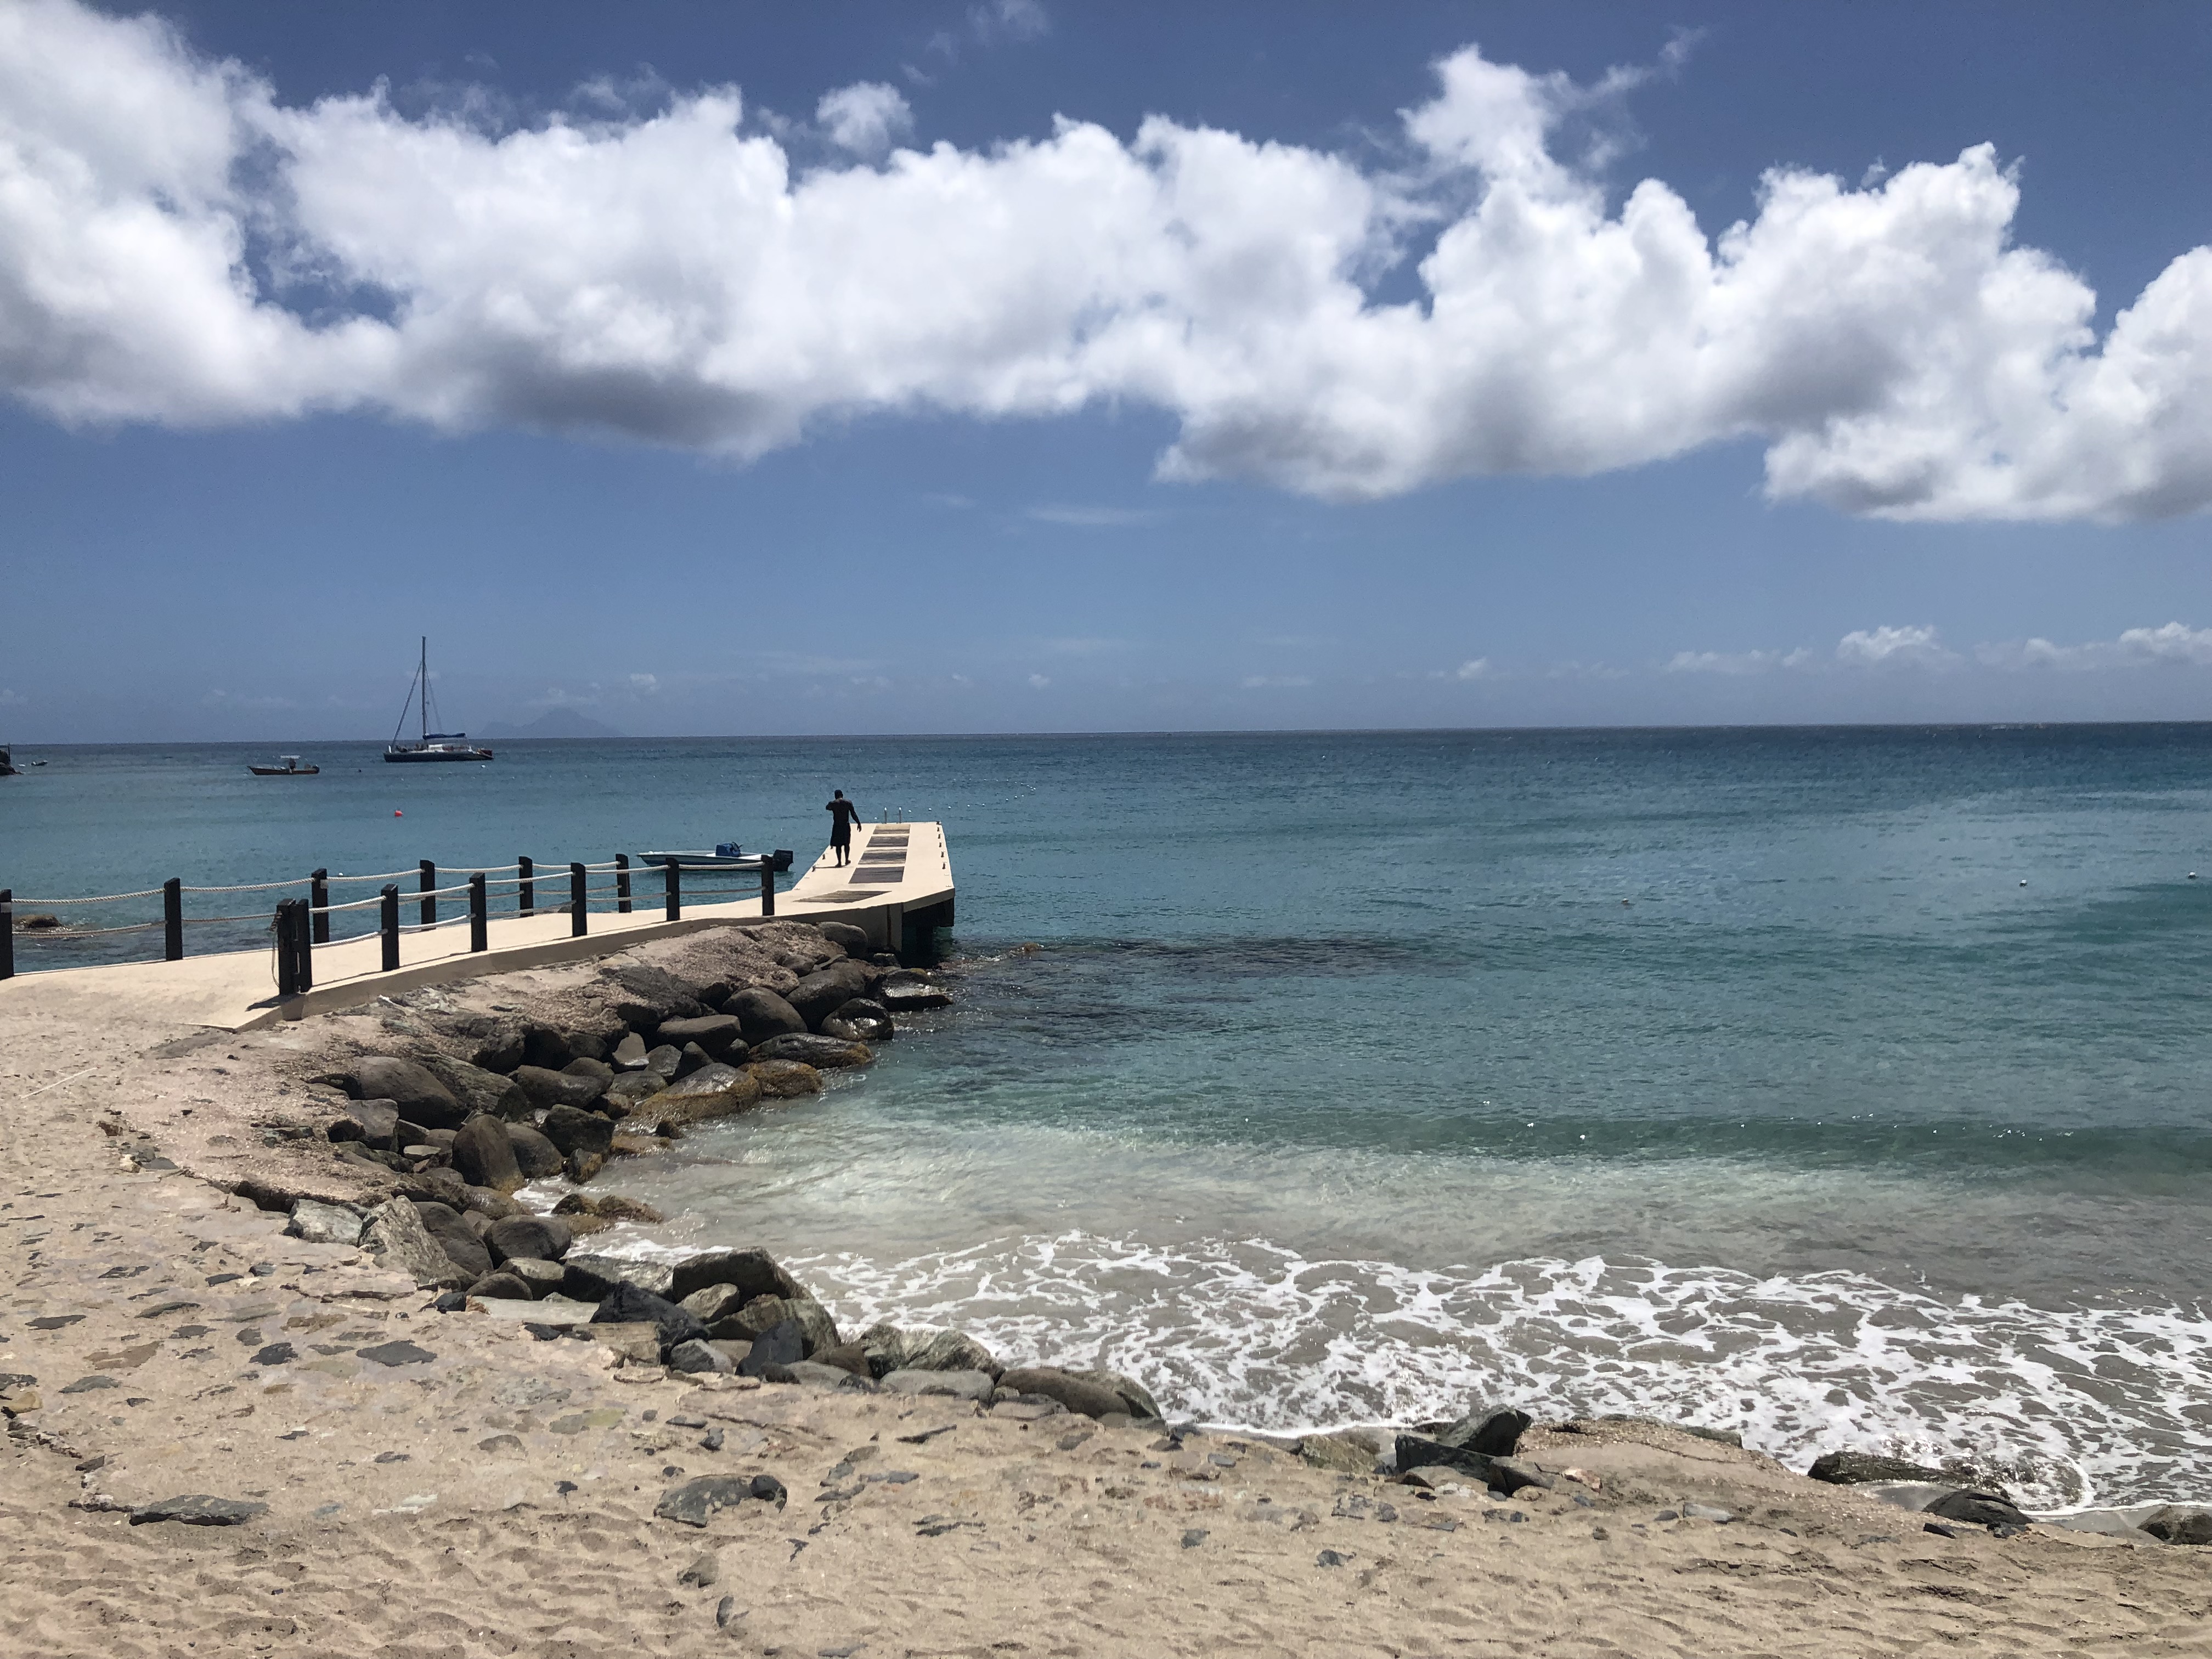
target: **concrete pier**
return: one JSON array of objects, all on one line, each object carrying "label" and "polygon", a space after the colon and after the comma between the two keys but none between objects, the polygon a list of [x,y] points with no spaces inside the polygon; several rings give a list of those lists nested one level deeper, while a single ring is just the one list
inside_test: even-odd
[{"label": "concrete pier", "polygon": [[[110,964],[18,975],[0,983],[0,1005],[17,1013],[51,1010],[57,1018],[82,1018],[104,1003],[127,1002],[141,1012],[182,1023],[238,1031],[353,1006],[422,986],[611,953],[646,941],[710,927],[762,925],[760,898],[683,905],[681,921],[665,921],[655,871],[641,866],[633,914],[592,911],[586,936],[572,938],[570,916],[548,909],[531,916],[495,914],[489,921],[489,950],[472,953],[466,924],[400,935],[400,968],[382,972],[380,938],[374,933],[314,948],[314,989],[288,1000],[277,997],[270,949],[207,955],[179,961]],[[955,889],[942,825],[922,823],[863,824],[854,830],[852,866],[837,866],[826,851],[791,888],[777,895],[775,921],[839,921],[863,927],[874,947],[911,956],[926,946],[927,932],[954,921]],[[565,898],[566,884],[549,866],[539,890],[554,904]],[[727,885],[730,872],[685,872],[702,884]]]}]

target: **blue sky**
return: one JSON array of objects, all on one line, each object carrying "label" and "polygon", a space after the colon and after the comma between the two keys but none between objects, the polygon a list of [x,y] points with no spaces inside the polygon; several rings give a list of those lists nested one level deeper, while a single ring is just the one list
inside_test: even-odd
[{"label": "blue sky", "polygon": [[2212,15],[2198,7],[1112,6],[169,6],[165,27],[45,0],[0,18],[1,741],[380,737],[428,631],[449,720],[477,729],[564,705],[636,734],[2212,716]]}]

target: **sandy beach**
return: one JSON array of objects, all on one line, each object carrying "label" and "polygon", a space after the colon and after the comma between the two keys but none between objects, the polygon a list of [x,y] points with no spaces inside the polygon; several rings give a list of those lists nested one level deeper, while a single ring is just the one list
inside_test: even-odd
[{"label": "sandy beach", "polygon": [[[1972,1525],[1929,1531],[1923,1516],[1661,1423],[1573,1422],[1544,1401],[1510,1401],[1535,1418],[1516,1455],[1553,1483],[1497,1498],[1474,1483],[1401,1484],[1352,1442],[1274,1442],[1022,1405],[672,1371],[593,1340],[538,1334],[494,1311],[434,1311],[434,1293],[362,1249],[286,1236],[287,1218],[235,1194],[271,1183],[370,1205],[379,1183],[313,1133],[333,1097],[304,1081],[331,1053],[389,1046],[422,1016],[393,1004],[238,1035],[173,1025],[20,984],[0,1005],[0,1259],[9,1290],[0,1333],[9,1431],[0,1648],[21,1656],[695,1654],[888,1655],[2184,1653],[2212,1650],[2212,1552],[2039,1526],[2007,1538]],[[451,987],[447,1005],[559,1009],[595,968],[581,964]],[[702,1476],[752,1495],[685,1516],[658,1511]],[[217,1498],[213,1526],[155,1517],[170,1499]],[[620,1158],[590,1189],[621,1190]]]}]

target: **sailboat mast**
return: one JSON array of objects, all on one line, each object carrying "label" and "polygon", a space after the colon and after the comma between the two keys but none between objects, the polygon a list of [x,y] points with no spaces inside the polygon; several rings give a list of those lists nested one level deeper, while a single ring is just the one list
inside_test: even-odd
[{"label": "sailboat mast", "polygon": [[418,667],[418,673],[421,689],[420,705],[422,741],[428,746],[428,692],[427,672],[427,636],[421,636],[421,654]]}]

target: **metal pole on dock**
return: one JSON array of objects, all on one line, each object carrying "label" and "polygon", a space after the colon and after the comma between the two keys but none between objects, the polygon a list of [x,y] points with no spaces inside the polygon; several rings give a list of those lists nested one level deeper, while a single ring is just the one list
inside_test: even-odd
[{"label": "metal pole on dock", "polygon": [[382,970],[387,972],[396,971],[400,965],[399,902],[398,890],[395,884],[387,883],[381,888],[380,927],[382,944]]},{"label": "metal pole on dock", "polygon": [[617,854],[615,858],[617,910],[619,914],[630,914],[632,910],[629,857],[625,854]]},{"label": "metal pole on dock", "polygon": [[424,896],[420,903],[419,921],[426,927],[434,924],[437,918],[437,902],[434,895],[437,884],[436,867],[433,860],[419,860],[420,890]]},{"label": "metal pole on dock", "polygon": [[669,858],[665,863],[665,920],[674,921],[681,919],[681,881],[679,863],[675,858]]},{"label": "metal pole on dock", "polygon": [[307,901],[296,899],[290,901],[294,907],[293,932],[295,951],[295,969],[299,991],[303,994],[313,988],[312,924]]},{"label": "metal pole on dock", "polygon": [[520,914],[526,917],[534,914],[534,864],[528,856],[518,856],[519,886],[518,896]]},{"label": "metal pole on dock", "polygon": [[183,920],[180,878],[173,878],[165,882],[162,888],[165,934],[165,959],[170,961],[182,960],[185,954],[183,939]]},{"label": "metal pole on dock", "polygon": [[307,901],[297,899],[280,900],[276,909],[274,929],[276,934],[279,994],[283,996],[296,996],[313,988]]},{"label": "metal pole on dock", "polygon": [[330,943],[330,922],[327,908],[329,902],[327,868],[318,868],[310,873],[311,894],[312,941],[315,944]]},{"label": "metal pole on dock", "polygon": [[776,894],[773,859],[763,857],[760,863],[762,916],[771,917],[775,915],[775,899]]},{"label": "metal pole on dock", "polygon": [[469,901],[471,924],[471,951],[476,953],[488,951],[488,902],[486,876],[480,872],[471,875],[469,884]]},{"label": "metal pole on dock", "polygon": [[582,937],[587,933],[587,890],[586,868],[582,862],[572,862],[569,866],[570,908],[572,926],[572,937]]},{"label": "metal pole on dock", "polygon": [[0,889],[0,980],[14,977],[13,916],[13,902],[12,889]]}]

